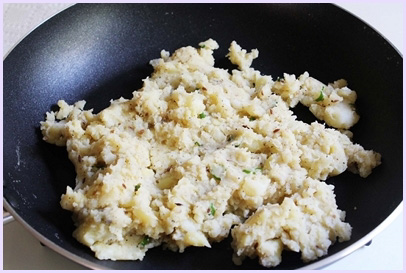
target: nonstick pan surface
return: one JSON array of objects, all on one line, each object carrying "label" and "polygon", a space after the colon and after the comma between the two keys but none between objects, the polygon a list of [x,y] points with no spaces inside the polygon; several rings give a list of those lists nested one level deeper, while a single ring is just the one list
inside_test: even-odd
[{"label": "nonstick pan surface", "polygon": [[[57,101],[63,99],[70,103],[83,99],[87,101],[86,109],[93,108],[96,113],[109,105],[109,101],[120,97],[131,98],[131,93],[142,86],[141,80],[153,72],[147,61],[158,57],[162,49],[172,52],[179,47],[196,44],[209,38],[216,39],[221,48],[214,52],[217,66],[233,69],[225,57],[230,43],[235,39],[244,49],[258,48],[261,54],[252,65],[266,75],[280,76],[284,72],[298,74],[308,71],[312,76],[324,82],[345,78],[358,95],[357,106],[361,119],[353,129],[354,141],[369,149],[382,153],[382,163],[366,180],[348,172],[326,180],[334,186],[339,208],[347,212],[346,221],[353,226],[352,240],[331,246],[328,255],[310,264],[304,264],[297,253],[285,252],[282,263],[275,269],[317,268],[343,256],[361,245],[393,212],[401,204],[403,175],[402,56],[383,38],[369,26],[336,6],[328,4],[78,4],[60,13],[44,23],[19,43],[3,62],[3,187],[5,207],[44,243],[64,255],[91,268],[133,269],[263,269],[256,260],[245,260],[242,266],[235,266],[231,261],[232,251],[229,240],[213,245],[211,249],[190,247],[182,254],[165,251],[160,247],[149,250],[143,261],[101,261],[96,259],[91,251],[71,237],[74,227],[70,212],[63,210],[59,204],[60,197],[65,191],[67,185],[74,186],[75,172],[64,147],[56,147],[43,141],[39,126],[47,111],[54,109]],[[307,109],[298,106],[294,111],[300,119],[309,122],[315,120]]]}]

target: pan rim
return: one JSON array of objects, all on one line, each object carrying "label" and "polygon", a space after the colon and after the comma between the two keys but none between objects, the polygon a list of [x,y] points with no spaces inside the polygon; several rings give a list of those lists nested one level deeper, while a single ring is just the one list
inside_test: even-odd
[{"label": "pan rim", "polygon": [[[385,229],[400,215],[403,210],[403,201],[401,201],[398,206],[394,209],[390,215],[386,218],[376,227],[366,235],[357,241],[337,253],[318,261],[312,263],[312,264],[297,268],[295,270],[310,270],[321,269],[347,256],[365,245]],[[65,257],[73,261],[90,269],[101,270],[107,270],[112,268],[100,266],[100,265],[83,258],[59,246],[41,234],[33,228],[20,217],[3,196],[3,207],[27,230],[37,239],[51,249]]]},{"label": "pan rim", "polygon": [[[363,237],[337,253],[318,261],[312,263],[295,269],[306,270],[320,269],[329,265],[349,255],[366,244],[388,227],[403,211],[403,199],[397,206],[383,221],[367,234]],[[71,260],[90,269],[103,270],[112,268],[102,266],[79,256],[63,248],[47,238],[33,228],[21,217],[19,215],[8,202],[3,195],[3,207],[38,240],[54,251]],[[57,12],[41,22],[15,43],[3,57],[3,62],[8,56],[22,41],[45,23],[57,15],[78,4],[72,4]],[[399,55],[403,60],[403,55],[401,51],[378,30],[353,13],[341,7],[334,3],[329,3],[354,17],[370,28],[387,42]]]},{"label": "pan rim", "polygon": [[52,18],[63,12],[72,7],[78,4],[74,3],[64,8],[58,12],[50,16],[43,20],[39,23],[33,28],[18,40],[16,42],[4,55],[3,58],[3,63],[5,60],[8,56],[24,39],[30,35],[37,29]]},{"label": "pan rim", "polygon": [[[343,11],[349,14],[353,17],[356,18],[364,24],[368,26],[369,27],[380,36],[403,58],[403,55],[399,48],[398,48],[382,33],[374,27],[364,20],[350,11],[340,6],[335,3],[328,3]],[[19,39],[6,53],[3,57],[3,61],[7,58],[9,54],[13,51],[15,47],[21,43],[24,39],[50,19],[61,13],[74,6],[78,6],[78,3],[73,3],[56,13],[52,15],[45,19],[28,32],[28,33]],[[121,3],[116,3],[119,4]]]},{"label": "pan rim", "polygon": [[363,19],[357,15],[356,15],[350,11],[340,6],[335,3],[330,3],[334,6],[338,8],[347,13],[353,17],[357,19],[367,26],[369,27],[387,42],[401,57],[403,60],[403,55],[401,51],[402,49],[401,49],[396,46],[382,33],[377,29],[371,25]]}]

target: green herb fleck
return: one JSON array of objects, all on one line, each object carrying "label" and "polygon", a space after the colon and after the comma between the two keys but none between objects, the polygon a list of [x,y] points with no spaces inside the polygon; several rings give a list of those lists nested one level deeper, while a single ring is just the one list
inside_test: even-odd
[{"label": "green herb fleck", "polygon": [[320,90],[320,94],[319,97],[315,100],[319,102],[320,101],[324,100],[323,92],[321,91]]},{"label": "green herb fleck", "polygon": [[200,147],[201,145],[199,142],[195,142],[195,145]]},{"label": "green herb fleck", "polygon": [[256,173],[256,171],[261,171],[262,173],[262,167],[256,167],[254,173],[255,175]]},{"label": "green herb fleck", "polygon": [[215,180],[216,180],[220,181],[221,179],[221,178],[217,176],[212,173],[211,174]]},{"label": "green herb fleck", "polygon": [[201,113],[197,116],[201,119],[205,118],[206,116],[207,115],[203,112]]},{"label": "green herb fleck", "polygon": [[252,121],[256,120],[256,117],[250,117],[249,120]]},{"label": "green herb fleck", "polygon": [[140,243],[140,245],[142,245],[144,247],[148,244],[150,243],[151,239],[149,236],[144,236]]},{"label": "green herb fleck", "polygon": [[140,182],[139,184],[135,185],[134,192],[137,192],[138,190],[141,186]]},{"label": "green herb fleck", "polygon": [[283,79],[284,81],[284,77],[280,77],[278,76],[276,80],[278,82],[282,81]]},{"label": "green herb fleck", "polygon": [[243,172],[249,174],[251,173],[251,170],[245,169],[244,168]]},{"label": "green herb fleck", "polygon": [[316,101],[318,102],[324,100],[324,93],[323,95],[324,86],[320,92],[320,93],[319,97],[314,101]]},{"label": "green herb fleck", "polygon": [[203,44],[198,46],[200,46],[200,48],[205,48],[205,44]]},{"label": "green herb fleck", "polygon": [[213,204],[214,203],[210,203],[210,213],[213,217],[214,215],[215,217],[216,209]]}]

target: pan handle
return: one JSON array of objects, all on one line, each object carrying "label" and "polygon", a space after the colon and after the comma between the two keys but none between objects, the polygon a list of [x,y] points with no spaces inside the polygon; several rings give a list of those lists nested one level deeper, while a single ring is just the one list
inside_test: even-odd
[{"label": "pan handle", "polygon": [[14,219],[12,215],[3,208],[3,225],[7,224],[13,221]]}]

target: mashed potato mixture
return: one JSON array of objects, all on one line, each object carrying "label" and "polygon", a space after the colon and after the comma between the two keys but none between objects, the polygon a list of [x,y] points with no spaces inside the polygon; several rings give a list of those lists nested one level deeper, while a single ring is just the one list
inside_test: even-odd
[{"label": "mashed potato mixture", "polygon": [[[286,74],[281,78],[274,79],[250,67],[252,62],[258,55],[258,49],[248,52],[232,41],[227,57],[239,68],[231,71],[214,67],[213,50],[218,48],[218,43],[210,38],[196,48],[189,46],[178,49],[171,55],[165,51],[161,51],[161,58],[150,61],[154,69],[153,74],[144,80],[143,88],[133,93],[133,98],[112,100],[110,106],[97,114],[84,110],[85,100],[69,106],[64,100],[58,101],[59,111],[47,113],[41,128],[45,141],[61,146],[65,146],[77,172],[75,189],[68,187],[61,199],[62,208],[73,212],[73,218],[77,227],[73,235],[81,243],[91,248],[98,259],[125,260],[142,260],[148,249],[162,244],[171,250],[182,252],[189,246],[206,247],[227,237],[231,231],[234,263],[239,264],[245,257],[258,258],[262,266],[273,267],[280,263],[282,250],[299,251],[304,262],[311,261],[326,254],[331,243],[350,239],[351,227],[345,220],[345,213],[337,208],[333,186],[323,182],[329,177],[337,175],[348,169],[366,178],[380,162],[380,155],[352,142],[349,128],[360,119],[355,110],[356,93],[348,88],[345,79],[327,85],[313,78],[306,72],[299,76]],[[306,106],[321,122],[305,123],[296,119],[291,110],[299,102]]]}]

